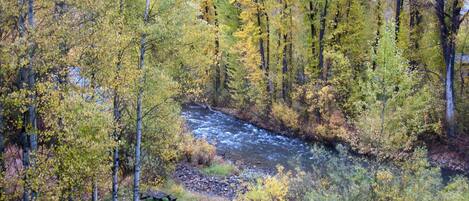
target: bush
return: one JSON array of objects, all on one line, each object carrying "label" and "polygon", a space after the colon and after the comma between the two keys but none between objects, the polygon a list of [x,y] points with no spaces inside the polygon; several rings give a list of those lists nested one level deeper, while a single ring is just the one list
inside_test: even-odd
[{"label": "bush", "polygon": [[288,191],[289,182],[289,178],[291,175],[289,172],[285,173],[283,171],[283,167],[278,167],[278,174],[274,176],[269,176],[264,179],[260,179],[254,184],[248,185],[248,191],[243,195],[238,198],[238,200],[247,201],[282,201],[286,200],[286,196]]},{"label": "bush", "polygon": [[281,124],[290,129],[296,130],[299,129],[299,121],[298,123],[299,115],[295,111],[287,106],[284,105],[279,103],[273,103],[272,108],[272,115],[276,121],[280,122]]},{"label": "bush", "polygon": [[211,165],[216,155],[216,147],[210,144],[204,139],[194,139],[191,134],[186,136],[184,147],[184,154],[188,162],[191,163],[195,165],[207,165],[205,166]]},{"label": "bush", "polygon": [[425,157],[427,152],[422,149],[417,149],[409,160],[401,165],[401,169],[382,169],[370,171],[363,168],[359,168],[351,170],[339,161],[325,170],[326,174],[307,174],[301,173],[290,179],[287,183],[289,184],[287,196],[288,200],[357,200],[368,201],[383,200],[392,201],[443,200],[468,200],[469,194],[469,185],[467,179],[462,177],[455,177],[446,187],[443,183],[439,169],[430,167]]}]

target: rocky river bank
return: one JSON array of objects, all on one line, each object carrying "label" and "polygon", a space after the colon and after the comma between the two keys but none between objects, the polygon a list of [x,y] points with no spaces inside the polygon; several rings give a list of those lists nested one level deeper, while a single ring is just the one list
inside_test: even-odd
[{"label": "rocky river bank", "polygon": [[234,199],[238,193],[243,193],[247,191],[247,184],[254,179],[249,177],[246,173],[239,174],[235,174],[223,177],[217,176],[212,176],[202,173],[200,169],[192,164],[186,163],[181,163],[177,165],[177,166],[175,171],[173,175],[174,180],[181,184],[188,190],[194,192],[226,198],[230,200]]}]

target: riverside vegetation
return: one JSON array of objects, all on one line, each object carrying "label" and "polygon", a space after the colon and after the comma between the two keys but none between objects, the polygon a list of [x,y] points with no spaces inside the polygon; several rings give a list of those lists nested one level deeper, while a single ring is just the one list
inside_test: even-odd
[{"label": "riverside vegetation", "polygon": [[[469,200],[469,184],[465,176],[457,176],[444,183],[438,166],[469,172],[469,102],[468,98],[469,4],[467,0],[126,0],[84,1],[80,0],[0,0],[0,200],[117,200],[128,199],[139,200],[143,192],[160,189],[188,200],[232,199],[247,200]],[[346,166],[339,161],[330,167],[333,171],[322,173],[285,171],[280,166],[276,174],[266,175],[245,184],[246,188],[231,199],[189,192],[171,178],[178,163],[187,163],[216,178],[222,178],[239,173],[238,168],[216,156],[215,147],[202,139],[193,139],[181,115],[181,104],[189,102],[209,105],[266,128],[307,140],[315,140],[330,144],[345,143],[355,152],[386,162],[390,161],[398,166],[399,171],[383,168],[369,172],[360,168],[340,173]]]}]

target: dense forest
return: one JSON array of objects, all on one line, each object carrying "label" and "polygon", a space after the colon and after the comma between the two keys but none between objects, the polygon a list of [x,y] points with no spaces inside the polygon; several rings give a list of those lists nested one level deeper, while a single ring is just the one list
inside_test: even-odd
[{"label": "dense forest", "polygon": [[[100,1],[68,0],[0,0],[0,200],[141,200],[146,192],[156,190],[176,195],[179,200],[459,200],[469,200],[469,59],[469,0],[159,0],[104,0]],[[266,129],[292,137],[333,146],[339,143],[348,147],[350,152],[384,163],[394,163],[398,169],[378,169],[367,175],[361,168],[348,175],[342,163],[332,168],[343,174],[316,175],[312,173],[286,171],[281,167],[274,173],[235,186],[245,186],[231,197],[217,197],[187,190],[173,178],[173,173],[180,163],[188,163],[197,168],[241,169],[217,155],[214,145],[194,137],[181,114],[181,107],[187,104],[197,104],[226,113]],[[466,174],[442,181],[440,167]]]}]

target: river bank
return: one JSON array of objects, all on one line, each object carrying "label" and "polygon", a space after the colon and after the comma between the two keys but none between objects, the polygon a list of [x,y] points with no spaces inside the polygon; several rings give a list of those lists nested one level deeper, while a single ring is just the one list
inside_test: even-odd
[{"label": "river bank", "polygon": [[[463,174],[467,176],[469,175],[469,137],[464,138],[460,138],[449,141],[436,138],[431,138],[431,140],[424,141],[420,141],[418,145],[423,145],[427,147],[428,151],[428,161],[434,166],[440,167],[442,171],[451,175],[458,174]],[[299,138],[308,142],[315,142],[320,141],[328,145],[334,146],[339,143],[342,143],[350,146],[353,154],[360,155],[370,158],[376,159],[376,155],[372,153],[361,150],[357,147],[354,147],[352,142],[345,141],[340,139],[325,139],[318,136],[313,133],[303,134],[288,129],[271,120],[262,119],[255,114],[247,112],[241,112],[238,110],[232,108],[222,107],[215,107],[198,104],[211,110],[218,111],[236,118],[240,120],[248,122],[258,127],[283,135],[290,137]],[[406,160],[406,153],[403,153],[400,158],[394,159],[387,159],[390,160]],[[310,137],[306,138],[303,136],[315,136],[312,138]],[[309,131],[300,131],[304,133]]]}]

